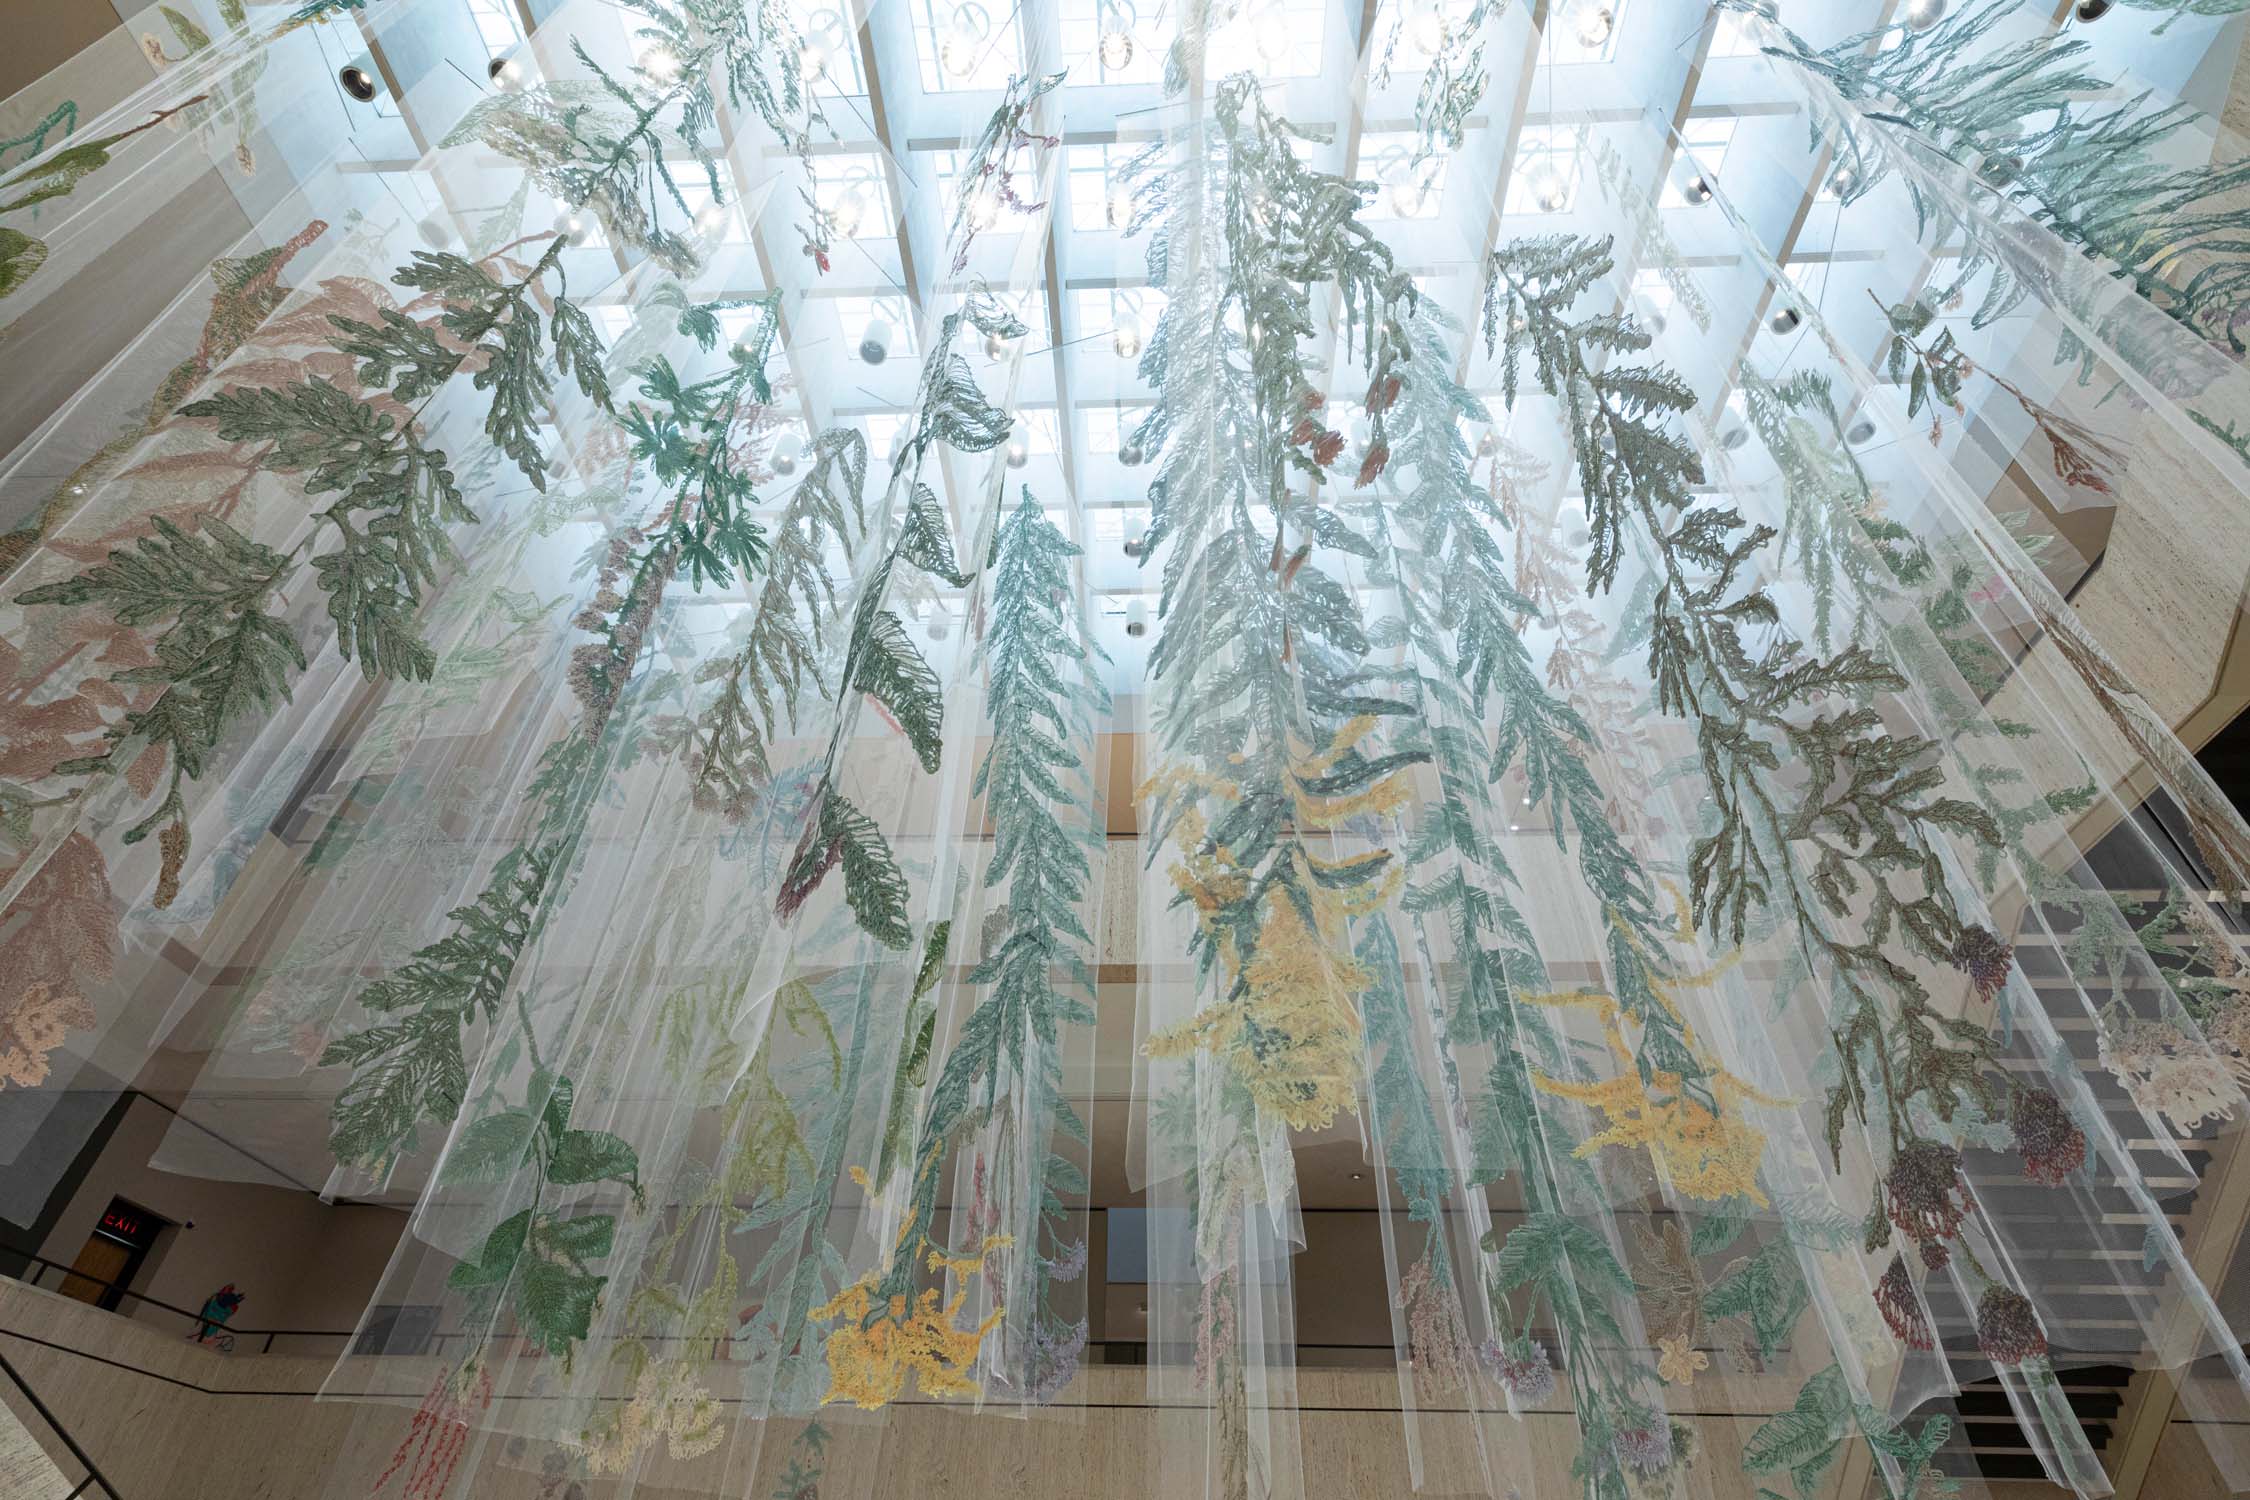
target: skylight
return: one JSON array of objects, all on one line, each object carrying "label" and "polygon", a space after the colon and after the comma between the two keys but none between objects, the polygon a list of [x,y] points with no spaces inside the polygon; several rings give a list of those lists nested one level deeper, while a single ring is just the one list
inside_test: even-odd
[{"label": "skylight", "polygon": [[1247,70],[1267,79],[1311,77],[1320,71],[1327,21],[1327,6],[1319,0],[1250,0],[1230,22],[1212,33],[1208,53],[1227,72]]},{"label": "skylight", "polygon": [[512,7],[504,0],[467,0],[468,11],[490,56],[498,57],[512,50],[522,39]]}]

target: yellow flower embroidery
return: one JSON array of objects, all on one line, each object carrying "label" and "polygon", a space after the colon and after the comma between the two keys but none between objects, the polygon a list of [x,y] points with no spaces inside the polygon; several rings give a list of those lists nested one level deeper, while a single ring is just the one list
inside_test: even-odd
[{"label": "yellow flower embroidery", "polygon": [[[955,1321],[968,1296],[966,1285],[942,1302],[940,1289],[928,1288],[915,1297],[893,1296],[877,1315],[874,1291],[886,1274],[879,1266],[810,1313],[815,1320],[839,1320],[829,1333],[826,1347],[832,1385],[822,1404],[848,1400],[865,1410],[882,1407],[902,1395],[908,1375],[916,1375],[921,1392],[934,1397],[975,1395],[980,1387],[968,1373],[986,1336],[1000,1321],[1004,1311],[997,1307],[975,1328],[959,1327]],[[993,1236],[974,1257],[949,1256],[933,1248],[928,1255],[930,1269],[968,1277],[983,1268],[986,1255],[1013,1242],[1008,1236]]]},{"label": "yellow flower embroidery", "polygon": [[622,1473],[638,1454],[662,1438],[667,1442],[671,1459],[685,1461],[715,1450],[725,1435],[719,1404],[711,1392],[696,1381],[694,1368],[685,1361],[649,1362],[641,1371],[632,1396],[605,1430],[590,1430],[584,1437],[588,1466],[596,1473]]},{"label": "yellow flower embroidery", "polygon": [[1659,1374],[1666,1381],[1683,1386],[1691,1386],[1696,1373],[1709,1367],[1710,1361],[1707,1353],[1691,1347],[1685,1334],[1660,1340]]},{"label": "yellow flower embroidery", "polygon": [[[1203,1050],[1226,1061],[1257,1103],[1293,1129],[1321,1128],[1356,1107],[1362,1053],[1358,999],[1372,980],[1350,953],[1349,920],[1388,903],[1399,884],[1399,869],[1356,883],[1344,878],[1388,858],[1379,848],[1327,860],[1305,853],[1315,878],[1298,886],[1304,905],[1277,883],[1262,896],[1254,953],[1245,966],[1225,916],[1251,895],[1252,878],[1224,844],[1206,847],[1208,823],[1200,809],[1190,807],[1176,821],[1171,839],[1182,854],[1169,873],[1216,948],[1231,999],[1207,1006],[1186,1022],[1150,1036],[1144,1051],[1161,1059]],[[1377,726],[1372,716],[1343,724],[1326,750],[1296,758],[1289,786],[1298,830],[1330,830],[1359,817],[1392,811],[1408,796],[1406,775],[1398,770],[1350,793],[1331,797],[1304,788],[1327,774]],[[1144,799],[1195,791],[1230,802],[1241,798],[1239,786],[1177,765],[1151,778],[1140,791]]]},{"label": "yellow flower embroidery", "polygon": [[[1614,998],[1597,991],[1577,991],[1518,997],[1524,1003],[1594,1010],[1606,1041],[1624,1070],[1608,1079],[1582,1084],[1538,1076],[1533,1080],[1542,1091],[1601,1110],[1608,1126],[1578,1146],[1573,1155],[1587,1157],[1610,1145],[1647,1148],[1673,1187],[1690,1197],[1712,1201],[1740,1194],[1763,1208],[1768,1202],[1756,1183],[1764,1135],[1732,1111],[1735,1103],[1748,1102],[1770,1107],[1787,1107],[1790,1101],[1774,1098],[1720,1068],[1706,1074],[1717,1110],[1684,1090],[1681,1074],[1657,1069],[1643,1082],[1634,1051],[1624,1035],[1625,1018]],[[1671,993],[1678,988],[1707,986],[1740,956],[1732,953],[1701,975],[1664,979],[1651,968],[1643,972],[1649,989],[1681,1025],[1681,1036],[1701,1061],[1703,1056]]]}]

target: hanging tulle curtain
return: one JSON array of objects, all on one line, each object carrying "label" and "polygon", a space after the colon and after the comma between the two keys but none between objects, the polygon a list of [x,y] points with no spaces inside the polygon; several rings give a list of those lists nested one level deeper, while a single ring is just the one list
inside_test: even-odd
[{"label": "hanging tulle curtain", "polygon": [[[1290,76],[1287,28],[1199,0],[1157,20],[1104,10],[1087,56],[1051,13],[823,16],[723,0],[561,4],[499,48],[455,0],[261,7],[215,0],[143,46],[154,79],[32,130],[0,189],[0,289],[11,389],[0,594],[0,1213],[31,1220],[120,1089],[154,1085],[180,1100],[160,1167],[409,1205],[408,1229],[324,1395],[365,1403],[373,1492],[875,1493],[928,1402],[968,1433],[1005,1412],[1092,1444],[1091,1209],[1141,1210],[1152,1483],[1231,1498],[1324,1493],[1322,1350],[1301,1346],[1308,1173],[1343,1152],[1376,1181],[1365,1273],[1389,1320],[1403,1489],[1518,1495],[1925,1495],[1969,1487],[1954,1399],[1997,1388],[2050,1479],[2092,1496],[2108,1481],[2065,1387],[2083,1365],[2165,1368],[2229,1480],[2246,1369],[2178,1200],[2238,1117],[2250,1051],[2238,929],[2250,831],[2171,731],[2198,702],[2143,613],[2175,614],[2211,660],[2244,576],[2237,153],[2183,97],[2204,23],[2138,15],[2133,74],[2015,6],[1929,7],[1871,34],[1840,13],[1670,5],[1614,75],[1650,98],[1725,60],[1786,102],[1715,139],[1687,112],[1553,96],[1567,68],[1613,56],[1614,9],[1354,8],[1352,94]],[[865,110],[870,73],[977,101],[942,137]],[[1099,338],[1131,374],[1072,398],[1070,349]],[[1131,84],[1151,98],[1122,125],[1086,90]],[[1072,275],[1108,291],[1114,327],[1087,327]],[[1097,220],[1111,264],[1062,264]],[[1097,174],[1070,153],[1116,126]]]}]

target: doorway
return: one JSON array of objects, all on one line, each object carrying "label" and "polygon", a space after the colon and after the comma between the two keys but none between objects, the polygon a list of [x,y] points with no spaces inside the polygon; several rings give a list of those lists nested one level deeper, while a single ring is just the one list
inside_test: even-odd
[{"label": "doorway", "polygon": [[123,1199],[115,1197],[72,1262],[71,1271],[59,1288],[62,1295],[109,1310],[118,1310],[128,1286],[168,1221]]}]

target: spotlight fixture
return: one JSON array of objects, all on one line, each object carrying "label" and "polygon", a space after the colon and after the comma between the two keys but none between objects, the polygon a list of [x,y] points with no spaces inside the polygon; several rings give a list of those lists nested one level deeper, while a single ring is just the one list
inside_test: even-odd
[{"label": "spotlight fixture", "polygon": [[1792,306],[1785,305],[1777,310],[1769,321],[1769,326],[1776,335],[1786,335],[1795,331],[1802,324],[1802,317],[1798,310]]},{"label": "spotlight fixture", "polygon": [[1747,432],[1739,426],[1730,426],[1721,432],[1718,440],[1721,447],[1729,452],[1740,449],[1747,440]]},{"label": "spotlight fixture", "polygon": [[986,333],[983,344],[983,348],[987,358],[996,362],[1005,359],[1010,351],[1012,341],[997,332]]},{"label": "spotlight fixture", "polygon": [[1119,322],[1113,333],[1113,350],[1119,358],[1131,360],[1137,357],[1143,346],[1142,337],[1136,322],[1130,317]]},{"label": "spotlight fixture", "polygon": [[1860,185],[1860,179],[1856,171],[1849,165],[1840,165],[1832,172],[1828,180],[1829,191],[1838,199],[1849,199],[1857,190]]},{"label": "spotlight fixture", "polygon": [[1614,31],[1615,15],[1607,5],[1589,4],[1582,7],[1574,34],[1581,46],[1589,50],[1599,49],[1608,42]]},{"label": "spotlight fixture", "polygon": [[1128,468],[1137,467],[1144,461],[1145,455],[1140,445],[1129,439],[1121,444],[1117,452],[1117,458],[1121,465]]},{"label": "spotlight fixture", "polygon": [[800,61],[801,72],[807,80],[818,80],[827,74],[845,41],[841,15],[833,8],[823,8],[814,12],[806,23]]},{"label": "spotlight fixture", "polygon": [[1698,205],[1708,202],[1713,195],[1713,189],[1705,177],[1698,175],[1687,182],[1681,189],[1682,198],[1689,203]]},{"label": "spotlight fixture", "polygon": [[892,330],[889,322],[879,317],[869,321],[858,347],[858,353],[862,361],[872,366],[879,366],[889,358]]},{"label": "spotlight fixture", "polygon": [[1144,547],[1144,540],[1142,536],[1137,535],[1125,538],[1122,549],[1129,558],[1138,559],[1143,555]]},{"label": "spotlight fixture", "polygon": [[1876,432],[1875,426],[1869,419],[1862,417],[1851,424],[1845,433],[1846,442],[1853,446],[1861,446],[1871,440]]},{"label": "spotlight fixture", "polygon": [[1290,29],[1279,2],[1265,5],[1252,23],[1254,46],[1260,57],[1269,65],[1278,64],[1288,53],[1291,40]]},{"label": "spotlight fixture", "polygon": [[1947,0],[1909,0],[1904,12],[1903,18],[1907,26],[1917,31],[1926,31],[1943,19],[1947,12]]},{"label": "spotlight fixture", "polygon": [[777,440],[770,456],[769,465],[775,474],[786,477],[794,473],[797,469],[802,446],[799,436],[794,431],[786,433]]},{"label": "spotlight fixture", "polygon": [[341,69],[338,75],[339,84],[350,98],[362,103],[371,102],[377,97],[379,90],[375,77],[364,68],[353,63]]},{"label": "spotlight fixture", "polygon": [[926,625],[926,634],[932,641],[942,641],[948,638],[950,631],[950,623],[944,615],[940,614],[932,617]]},{"label": "spotlight fixture", "polygon": [[1135,42],[1132,27],[1138,20],[1137,7],[1129,0],[1117,0],[1102,7],[1103,30],[1098,47],[1099,62],[1105,71],[1114,73],[1128,67],[1135,53]]},{"label": "spotlight fixture", "polygon": [[500,81],[503,74],[509,72],[512,67],[512,63],[507,57],[495,56],[488,61],[487,71],[489,80]]},{"label": "spotlight fixture", "polygon": [[1414,45],[1423,56],[1433,58],[1443,52],[1450,38],[1450,28],[1440,6],[1432,1],[1409,24],[1409,34]]},{"label": "spotlight fixture", "polygon": [[1112,189],[1108,195],[1106,203],[1106,216],[1109,227],[1123,231],[1129,225],[1133,211],[1133,196],[1126,188],[1120,186]]},{"label": "spotlight fixture", "polygon": [[556,219],[554,226],[556,232],[571,246],[581,246],[588,242],[590,234],[590,225],[587,219],[577,212],[567,210]]},{"label": "spotlight fixture", "polygon": [[1136,599],[1130,602],[1127,607],[1124,630],[1127,636],[1134,638],[1145,636],[1147,629],[1147,608],[1145,602]]},{"label": "spotlight fixture", "polygon": [[838,238],[854,238],[867,210],[867,198],[862,185],[856,183],[840,195],[833,206],[827,211],[831,227]]},{"label": "spotlight fixture", "polygon": [[2112,0],[2080,0],[2074,8],[2076,19],[2082,23],[2092,23],[2107,14],[2112,9]]},{"label": "spotlight fixture", "polygon": [[984,45],[991,36],[993,28],[989,12],[981,5],[970,0],[956,8],[939,48],[940,64],[945,73],[957,80],[966,80],[974,73],[981,58]]},{"label": "spotlight fixture", "polygon": [[1005,460],[1007,467],[1013,470],[1020,470],[1028,464],[1029,452],[1027,445],[1022,440],[1013,440],[1007,446],[1005,453]]},{"label": "spotlight fixture", "polygon": [[1559,174],[1548,167],[1543,167],[1533,174],[1531,189],[1535,205],[1544,213],[1560,213],[1569,206],[1569,188]]}]

